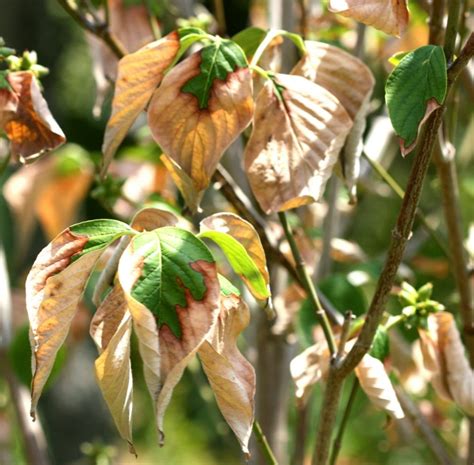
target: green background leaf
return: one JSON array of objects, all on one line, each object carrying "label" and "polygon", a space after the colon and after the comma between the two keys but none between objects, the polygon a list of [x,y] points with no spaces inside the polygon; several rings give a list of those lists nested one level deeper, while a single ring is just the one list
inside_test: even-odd
[{"label": "green background leaf", "polygon": [[435,99],[439,104],[443,103],[447,89],[447,77],[446,62],[443,50],[440,46],[428,45],[417,49],[403,57],[400,62],[387,79],[385,90],[387,106],[391,121],[397,135],[403,139],[406,147],[416,141],[419,126],[426,112],[427,104],[430,99]]},{"label": "green background leaf", "polygon": [[377,329],[372,345],[370,352],[370,355],[382,361],[382,363],[389,353],[389,340],[387,330],[380,326]]},{"label": "green background leaf", "polygon": [[240,46],[248,58],[254,54],[258,47],[265,37],[267,33],[266,31],[260,28],[256,27],[250,27],[241,31],[232,37],[232,40]]}]

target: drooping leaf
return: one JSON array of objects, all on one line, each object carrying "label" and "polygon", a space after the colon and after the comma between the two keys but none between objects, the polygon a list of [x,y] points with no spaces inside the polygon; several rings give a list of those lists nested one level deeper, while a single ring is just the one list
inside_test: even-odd
[{"label": "drooping leaf", "polygon": [[355,373],[358,378],[362,388],[374,405],[384,410],[396,419],[401,419],[405,416],[397,397],[391,382],[385,370],[383,363],[378,359],[366,353],[355,369]]},{"label": "drooping leaf", "polygon": [[380,30],[388,34],[399,36],[404,30],[408,23],[409,15],[406,4],[406,0],[329,0],[329,10],[335,13],[338,13],[351,18]]},{"label": "drooping leaf", "polygon": [[260,44],[266,36],[267,32],[261,28],[252,26],[245,29],[236,34],[231,39],[240,46],[244,52],[247,58],[251,58],[254,54]]},{"label": "drooping leaf", "polygon": [[474,372],[471,368],[468,359],[452,314],[445,311],[428,315],[428,330],[419,329],[424,366],[430,372],[432,384],[439,395],[444,398],[452,400],[469,415],[474,415]]},{"label": "drooping leaf", "polygon": [[217,403],[225,419],[238,438],[242,450],[245,454],[249,454],[248,443],[250,438],[254,416],[254,399],[256,382],[255,377],[255,372],[252,366],[240,352],[237,346],[237,339],[240,333],[248,326],[250,318],[250,312],[245,302],[235,295],[221,296],[221,307],[219,317],[213,333],[200,347],[198,354],[212,389],[216,397]]},{"label": "drooping leaf", "polygon": [[[253,108],[251,76],[245,56],[239,47],[231,41],[222,39],[217,40],[184,60],[165,76],[162,83],[153,96],[148,111],[148,121],[153,136],[164,152],[188,178],[186,186],[192,194],[182,192],[188,202],[191,197],[197,197],[206,189],[224,151],[249,124],[252,116]],[[195,205],[187,204],[192,209]]]},{"label": "drooping leaf", "polygon": [[434,45],[427,45],[417,49],[403,57],[398,65],[392,72],[387,80],[385,89],[386,101],[390,118],[395,131],[400,138],[400,144],[402,155],[408,154],[415,148],[421,127],[431,113],[443,103],[446,95],[447,85],[446,59],[442,48]]},{"label": "drooping leaf", "polygon": [[362,150],[362,136],[365,129],[366,118],[373,89],[375,84],[375,80],[371,71],[361,60],[337,47],[320,42],[312,41],[305,41],[307,52],[293,69],[292,74],[301,75],[330,91],[341,103],[353,121],[353,125],[345,142],[344,149],[341,155],[341,161],[344,175],[351,197],[355,200],[356,192],[356,185],[360,171],[360,158]]},{"label": "drooping leaf", "polygon": [[173,61],[179,50],[179,38],[177,32],[172,32],[163,38],[149,44],[135,52],[128,55],[121,59],[118,65],[118,75],[115,87],[115,92],[112,104],[112,113],[106,128],[102,150],[104,156],[103,160],[102,175],[104,175],[118,147],[123,140],[131,126],[141,111],[143,111],[151,98],[153,93],[162,80],[165,71]]},{"label": "drooping leaf", "polygon": [[259,237],[253,226],[248,222],[236,215],[231,213],[217,213],[202,220],[200,224],[200,237],[212,240],[221,248],[228,259],[235,272],[240,275],[247,285],[251,293],[258,299],[267,299],[270,295],[268,287],[269,283],[269,276],[266,263],[265,253]]},{"label": "drooping leaf", "polygon": [[90,333],[96,344],[100,355],[95,362],[96,377],[100,388],[120,434],[129,443],[130,451],[134,453],[131,427],[133,382],[130,357],[130,341],[132,326],[131,314],[128,309],[126,299],[120,286],[117,282],[114,287],[104,300],[91,321]]},{"label": "drooping leaf", "polygon": [[175,386],[181,377],[186,365],[212,331],[219,311],[219,300],[220,288],[215,264],[211,254],[203,242],[190,233],[182,229],[171,227],[163,227],[150,232],[144,232],[133,238],[120,260],[118,271],[119,280],[123,288],[134,322],[139,341],[140,353],[144,363],[145,378],[156,409],[157,425],[163,441],[163,417]]},{"label": "drooping leaf", "polygon": [[257,98],[253,131],[245,152],[245,167],[252,190],[262,209],[267,213],[286,210],[317,201],[321,198],[326,182],[330,175],[346,137],[352,125],[352,121],[337,98],[320,86],[300,76],[277,74],[273,80],[268,80]]},{"label": "drooping leaf", "polygon": [[66,141],[64,134],[52,115],[38,85],[33,73],[26,71],[8,73],[8,80],[18,100],[15,114],[8,117],[3,128],[11,143],[11,149],[12,155],[18,158],[24,163],[32,162],[46,152],[55,149]]},{"label": "drooping leaf", "polygon": [[36,259],[26,281],[26,300],[31,332],[30,339],[32,350],[32,369],[33,369],[31,413],[34,417],[37,403],[45,383],[51,371],[57,352],[67,336],[73,318],[90,274],[100,256],[106,247],[122,235],[131,234],[132,230],[126,224],[113,220],[92,220],[72,226],[60,234],[47,246],[42,250]]}]

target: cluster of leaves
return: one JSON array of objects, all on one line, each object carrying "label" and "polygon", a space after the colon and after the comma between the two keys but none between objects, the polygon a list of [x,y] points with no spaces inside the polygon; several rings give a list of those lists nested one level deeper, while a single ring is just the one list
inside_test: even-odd
[{"label": "cluster of leaves", "polygon": [[120,245],[103,272],[107,279],[98,280],[99,305],[91,324],[91,335],[98,347],[100,355],[96,362],[97,380],[120,433],[129,443],[133,452],[131,424],[133,382],[130,361],[130,339],[133,321],[144,366],[146,384],[154,402],[158,428],[163,437],[163,417],[173,391],[190,359],[197,353],[225,418],[237,436],[244,452],[248,454],[248,442],[253,422],[255,381],[254,370],[237,349],[236,339],[249,322],[249,312],[237,289],[218,273],[215,260],[202,239],[211,240],[221,248],[235,272],[241,276],[252,294],[263,301],[269,298],[268,277],[264,252],[257,234],[251,225],[234,214],[216,214],[202,221],[201,232],[197,235],[179,227],[179,218],[167,211],[149,208],[137,213],[130,225],[114,220],[91,220],[69,227],[55,238],[38,256],[28,276],[26,284],[27,308],[30,320],[33,370],[32,391],[32,416],[55,359],[56,355],[67,335],[89,276],[106,249],[120,238]]}]

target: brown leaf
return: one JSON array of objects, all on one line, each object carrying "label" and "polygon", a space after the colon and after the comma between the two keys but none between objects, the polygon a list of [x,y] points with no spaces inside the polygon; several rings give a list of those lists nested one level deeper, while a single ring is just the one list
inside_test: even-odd
[{"label": "brown leaf", "polygon": [[198,354],[212,389],[216,397],[217,403],[225,419],[238,438],[242,450],[245,454],[249,454],[248,445],[251,434],[254,416],[255,372],[252,366],[240,352],[237,346],[237,339],[240,333],[249,325],[250,313],[246,303],[234,294],[229,296],[221,296],[221,307],[219,317],[213,333],[199,348]]},{"label": "brown leaf", "polygon": [[321,198],[327,181],[352,124],[351,120],[339,101],[327,90],[300,76],[277,74],[275,77],[276,85],[281,86],[282,102],[275,93],[274,84],[268,80],[257,99],[253,131],[245,152],[245,167],[252,190],[262,209],[267,213],[286,210],[317,201]]},{"label": "brown leaf", "polygon": [[366,353],[355,369],[355,373],[359,380],[361,387],[375,406],[384,410],[396,419],[401,419],[405,416],[389,377],[382,362],[376,358]]},{"label": "brown leaf", "polygon": [[291,73],[303,76],[330,91],[342,104],[353,121],[353,125],[345,143],[341,158],[344,174],[351,196],[355,199],[356,191],[356,184],[360,170],[360,159],[362,148],[362,136],[365,129],[366,117],[375,81],[371,71],[361,60],[337,47],[320,42],[312,41],[305,41],[307,53],[297,64]]},{"label": "brown leaf", "polygon": [[[173,160],[178,168],[173,169],[173,178],[180,177],[181,181],[178,185],[179,189],[186,188],[182,191],[190,208],[196,210],[196,196],[206,189],[223,153],[236,138],[249,124],[253,113],[252,84],[251,74],[248,68],[240,68],[228,73],[225,80],[214,79],[210,89],[207,107],[202,109],[197,97],[189,92],[182,92],[182,88],[193,78],[200,74],[201,50],[182,61],[167,74],[151,100],[148,112],[148,120],[153,136],[169,159]],[[168,166],[167,159],[162,160]],[[187,193],[193,191],[192,195]]]},{"label": "brown leaf", "polygon": [[120,286],[117,282],[114,287],[104,300],[91,321],[90,333],[98,348],[99,356],[95,362],[96,377],[100,388],[122,438],[128,441],[131,453],[135,453],[132,443],[132,430],[131,426],[133,382],[130,357],[130,340],[132,328],[132,321],[123,292]]},{"label": "brown leaf", "polygon": [[0,128],[3,129],[6,123],[13,118],[17,110],[19,100],[17,95],[9,89],[4,88],[0,88]]},{"label": "brown leaf", "polygon": [[279,294],[275,296],[273,303],[277,317],[275,322],[272,327],[272,333],[278,335],[284,335],[293,332],[294,324],[303,300],[305,299],[306,295],[305,291],[296,283],[292,283]]},{"label": "brown leaf", "polygon": [[111,161],[117,149],[140,112],[144,110],[156,88],[160,83],[166,70],[175,58],[180,46],[178,32],[173,32],[163,38],[147,45],[134,53],[127,55],[119,61],[118,74],[112,106],[112,113],[106,128],[102,150],[103,158],[102,176],[104,176]]},{"label": "brown leaf", "polygon": [[7,78],[18,99],[17,113],[10,117],[4,126],[5,133],[11,142],[11,149],[12,155],[18,158],[24,163],[32,162],[46,152],[62,145],[66,140],[64,134],[50,112],[46,102],[42,95],[36,79],[32,73],[27,71],[9,73]]},{"label": "brown leaf", "polygon": [[90,252],[71,262],[72,257],[76,254],[82,252],[89,239],[85,236],[77,235],[67,229],[53,240],[38,256],[26,280],[27,309],[30,322],[30,340],[32,348],[32,359],[33,377],[31,389],[32,395],[31,414],[34,418],[37,403],[43,388],[52,369],[56,354],[67,335],[90,273],[103,250],[99,249]]},{"label": "brown leaf", "polygon": [[147,231],[151,231],[158,228],[166,226],[176,226],[179,220],[177,216],[169,211],[152,207],[148,207],[140,210],[134,217],[131,224],[132,228],[140,232]]},{"label": "brown leaf", "polygon": [[445,312],[440,312],[428,316],[428,330],[419,329],[421,346],[425,367],[431,374],[431,382],[440,396],[452,400],[469,415],[474,415],[474,372],[471,368],[468,359],[452,314]]},{"label": "brown leaf", "polygon": [[408,24],[409,15],[405,0],[330,0],[329,5],[329,10],[335,13],[341,14],[373,27],[391,35],[400,36]]}]

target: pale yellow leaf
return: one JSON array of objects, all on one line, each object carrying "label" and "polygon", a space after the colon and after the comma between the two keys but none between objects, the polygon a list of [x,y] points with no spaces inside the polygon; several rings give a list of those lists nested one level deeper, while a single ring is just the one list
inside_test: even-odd
[{"label": "pale yellow leaf", "polygon": [[388,375],[382,362],[376,358],[366,353],[356,368],[355,373],[359,380],[361,387],[367,395],[372,403],[377,407],[384,410],[396,419],[404,418],[404,413],[396,395],[395,391]]},{"label": "pale yellow leaf", "polygon": [[330,176],[346,137],[352,125],[351,119],[337,98],[322,87],[300,76],[277,74],[275,78],[276,84],[282,87],[282,101],[275,95],[274,84],[268,80],[257,99],[253,131],[245,152],[245,167],[252,190],[262,209],[267,213],[286,210],[317,201],[321,198],[327,181]]},{"label": "pale yellow leaf", "polygon": [[329,10],[335,13],[338,13],[351,18],[380,30],[388,34],[399,36],[405,29],[408,23],[409,15],[405,0],[329,0]]},{"label": "pale yellow leaf", "polygon": [[140,112],[144,110],[155,90],[162,80],[164,73],[176,56],[179,49],[179,37],[177,32],[173,32],[163,38],[147,45],[139,50],[124,57],[120,60],[118,67],[118,74],[112,106],[112,112],[106,128],[102,150],[103,154],[103,160],[102,175],[104,175],[117,149]]},{"label": "pale yellow leaf", "polygon": [[253,367],[240,352],[236,344],[239,334],[249,325],[250,313],[246,303],[234,294],[229,296],[221,296],[221,307],[219,317],[213,333],[199,348],[198,354],[212,389],[216,397],[217,403],[225,419],[238,438],[242,450],[245,454],[249,454],[248,443],[250,438],[254,416],[255,374]]},{"label": "pale yellow leaf", "polygon": [[99,356],[95,362],[95,368],[97,381],[120,434],[129,443],[130,451],[134,453],[131,427],[133,382],[130,357],[130,340],[132,328],[132,321],[123,292],[120,286],[117,282],[114,287],[97,310],[91,322],[90,332],[98,348]]}]

